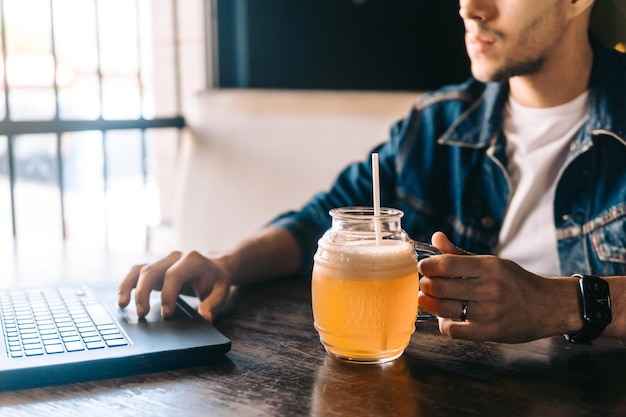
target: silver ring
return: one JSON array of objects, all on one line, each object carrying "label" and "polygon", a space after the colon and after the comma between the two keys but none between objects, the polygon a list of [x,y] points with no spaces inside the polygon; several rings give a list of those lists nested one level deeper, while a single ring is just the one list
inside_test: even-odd
[{"label": "silver ring", "polygon": [[461,303],[461,315],[460,313],[459,321],[463,322],[466,321],[467,317],[468,309],[468,304],[467,300],[462,300]]}]

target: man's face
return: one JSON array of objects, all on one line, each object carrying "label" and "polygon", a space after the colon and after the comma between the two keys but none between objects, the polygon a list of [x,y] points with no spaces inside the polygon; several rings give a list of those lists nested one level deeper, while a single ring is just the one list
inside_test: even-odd
[{"label": "man's face", "polygon": [[460,0],[460,14],[464,21],[466,32],[466,48],[471,61],[471,67],[474,77],[482,81],[501,81],[513,76],[534,75],[544,68],[565,32],[567,23],[564,3],[571,0]]}]

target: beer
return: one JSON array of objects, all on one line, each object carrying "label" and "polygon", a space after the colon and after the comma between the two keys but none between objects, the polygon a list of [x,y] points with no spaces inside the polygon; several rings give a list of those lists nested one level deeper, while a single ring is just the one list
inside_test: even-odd
[{"label": "beer", "polygon": [[418,281],[417,262],[413,246],[410,242],[403,240],[383,240],[376,243],[371,240],[355,240],[338,244],[322,239],[319,243],[312,276],[312,300],[315,326],[328,353],[336,357],[356,362],[377,363],[393,360],[403,353],[415,328],[415,321],[417,313]]}]

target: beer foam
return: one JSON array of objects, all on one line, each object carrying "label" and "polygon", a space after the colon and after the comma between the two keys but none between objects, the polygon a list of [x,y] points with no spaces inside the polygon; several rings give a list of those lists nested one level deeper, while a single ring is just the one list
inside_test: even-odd
[{"label": "beer foam", "polygon": [[368,276],[373,272],[383,273],[389,277],[416,273],[417,259],[412,244],[406,242],[388,241],[376,246],[370,242],[357,242],[339,245],[326,242],[320,245],[315,256],[316,268],[323,270],[325,274],[344,279],[367,279],[381,279],[374,276]]}]

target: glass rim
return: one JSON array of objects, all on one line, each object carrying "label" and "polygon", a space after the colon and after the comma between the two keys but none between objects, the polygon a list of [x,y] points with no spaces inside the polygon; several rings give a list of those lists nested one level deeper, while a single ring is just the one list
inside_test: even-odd
[{"label": "glass rim", "polygon": [[347,219],[353,219],[358,220],[380,218],[395,218],[393,217],[401,218],[404,214],[403,210],[387,207],[381,207],[379,216],[374,215],[374,207],[370,206],[351,206],[347,207],[340,207],[329,210],[329,214],[334,218]]}]

